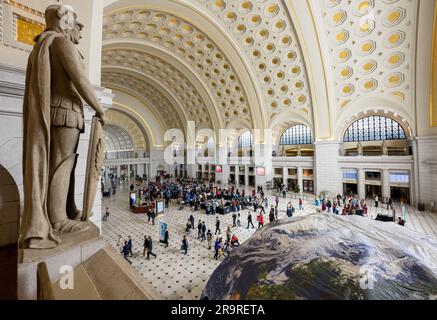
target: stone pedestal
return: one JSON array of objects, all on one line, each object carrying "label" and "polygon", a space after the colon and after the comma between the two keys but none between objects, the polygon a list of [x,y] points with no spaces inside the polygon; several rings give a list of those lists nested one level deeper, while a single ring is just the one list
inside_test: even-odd
[{"label": "stone pedestal", "polygon": [[17,294],[19,300],[34,300],[37,296],[37,265],[41,262],[46,262],[50,279],[52,283],[56,282],[63,274],[60,273],[61,267],[66,266],[70,266],[74,268],[85,261],[92,256],[98,251],[104,248],[105,244],[104,240],[100,235],[100,230],[92,223],[89,229],[82,232],[70,234],[66,234],[61,237],[62,242],[57,248],[41,250],[35,249],[23,249],[19,251],[18,264],[18,283]]}]

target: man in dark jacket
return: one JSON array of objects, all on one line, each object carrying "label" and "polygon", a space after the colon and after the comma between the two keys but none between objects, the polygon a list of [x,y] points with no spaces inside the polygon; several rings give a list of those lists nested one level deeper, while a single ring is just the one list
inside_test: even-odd
[{"label": "man in dark jacket", "polygon": [[275,211],[273,206],[272,204],[270,211],[269,217],[269,221],[272,222],[275,220]]},{"label": "man in dark jacket", "polygon": [[129,256],[130,249],[129,245],[127,241],[125,241],[125,245],[123,247],[121,252],[126,260],[131,264],[133,263],[128,259],[128,254]]},{"label": "man in dark jacket", "polygon": [[189,219],[190,219],[191,224],[191,228],[194,229],[195,227],[194,228],[195,222],[195,220],[193,215],[191,214]]},{"label": "man in dark jacket", "polygon": [[153,253],[153,242],[151,236],[149,236],[148,239],[148,246],[147,259],[150,259],[150,255],[154,256],[156,259],[156,254]]},{"label": "man in dark jacket", "polygon": [[202,236],[202,225],[201,220],[199,220],[198,227],[198,238],[196,239],[200,239]]},{"label": "man in dark jacket", "polygon": [[144,258],[148,249],[148,239],[147,235],[145,236],[144,237],[144,243],[143,248],[144,246],[143,252],[143,256]]},{"label": "man in dark jacket", "polygon": [[133,256],[132,249],[132,241],[131,236],[128,236],[128,240],[129,252],[131,256]]},{"label": "man in dark jacket", "polygon": [[218,217],[216,219],[216,223],[215,227],[216,225],[215,236],[218,232],[219,234],[221,233],[220,226],[220,221]]},{"label": "man in dark jacket", "polygon": [[253,228],[255,228],[252,221],[252,216],[250,212],[248,212],[247,223],[248,221],[247,228],[248,229],[249,229],[249,225],[251,225],[253,230]]},{"label": "man in dark jacket", "polygon": [[182,250],[183,250],[185,255],[187,255],[188,249],[188,241],[186,235],[184,235],[182,242]]},{"label": "man in dark jacket", "polygon": [[202,222],[201,233],[201,240],[202,242],[206,240],[206,225],[205,221]]}]

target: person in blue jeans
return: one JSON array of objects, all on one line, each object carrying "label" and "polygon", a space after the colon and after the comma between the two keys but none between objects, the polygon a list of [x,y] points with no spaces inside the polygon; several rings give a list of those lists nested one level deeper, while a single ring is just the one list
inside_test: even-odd
[{"label": "person in blue jeans", "polygon": [[215,241],[214,248],[215,252],[214,257],[214,259],[218,260],[219,244],[219,240],[218,237]]}]

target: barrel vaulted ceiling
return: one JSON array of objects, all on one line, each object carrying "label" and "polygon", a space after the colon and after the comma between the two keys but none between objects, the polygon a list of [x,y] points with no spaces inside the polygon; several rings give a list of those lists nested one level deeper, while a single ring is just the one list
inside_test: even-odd
[{"label": "barrel vaulted ceiling", "polygon": [[222,128],[271,128],[278,134],[291,124],[303,123],[312,127],[316,139],[334,139],[337,128],[356,114],[368,110],[387,109],[414,123],[415,64],[418,0],[256,0],[248,1],[226,0],[124,0],[114,2],[107,7],[104,20],[102,73],[103,85],[133,93],[147,101],[165,120],[168,127],[186,128],[186,120],[194,120],[197,128],[211,128],[215,130]]}]

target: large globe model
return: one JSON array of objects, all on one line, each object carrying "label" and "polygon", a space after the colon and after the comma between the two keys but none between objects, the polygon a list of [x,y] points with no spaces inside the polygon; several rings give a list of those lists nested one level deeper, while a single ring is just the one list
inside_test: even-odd
[{"label": "large globe model", "polygon": [[391,223],[376,221],[358,216],[338,216],[330,214],[318,213],[306,216],[291,218],[270,224],[259,230],[247,241],[224,260],[212,275],[203,292],[202,298],[215,299],[377,299],[437,299],[437,241],[404,227]]}]

